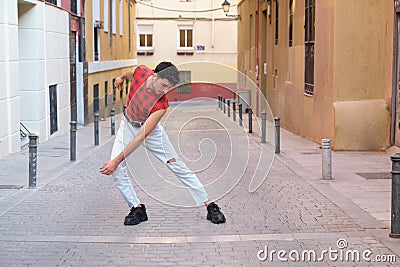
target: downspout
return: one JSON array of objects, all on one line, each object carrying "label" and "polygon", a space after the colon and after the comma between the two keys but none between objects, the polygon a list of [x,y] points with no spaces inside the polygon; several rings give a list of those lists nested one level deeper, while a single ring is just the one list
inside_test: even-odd
[{"label": "downspout", "polygon": [[[215,21],[214,12],[212,12],[212,31],[211,33],[212,35],[211,40],[212,38],[211,48],[214,48],[215,44]],[[211,0],[212,4],[212,10],[214,10],[214,0]]]},{"label": "downspout", "polygon": [[259,5],[259,0],[257,0],[256,5],[257,5],[256,16],[256,34],[255,32],[256,44],[255,50],[256,56],[256,68],[255,72],[256,78],[256,115],[258,118],[259,112]]},{"label": "downspout", "polygon": [[392,101],[391,110],[392,108],[391,115],[391,125],[392,125],[390,133],[390,144],[391,146],[395,145],[395,139],[396,127],[399,127],[396,125],[397,109],[396,111],[397,95],[397,91],[398,69],[397,65],[398,59],[398,41],[399,43],[398,36],[398,14],[396,10],[395,9],[394,16],[394,28],[393,49],[393,55],[392,76]]}]

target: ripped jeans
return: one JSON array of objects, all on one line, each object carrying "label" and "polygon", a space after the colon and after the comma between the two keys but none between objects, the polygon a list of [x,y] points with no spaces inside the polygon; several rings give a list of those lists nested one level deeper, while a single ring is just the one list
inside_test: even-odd
[{"label": "ripped jeans", "polygon": [[[209,200],[209,198],[203,186],[197,177],[178,156],[169,139],[163,127],[159,124],[158,124],[147,137],[143,144],[145,148],[155,156],[171,170],[181,181],[189,191],[198,206]],[[132,184],[125,161],[122,161],[113,174],[114,182],[115,186],[119,189],[124,198],[127,202],[130,208],[137,207],[140,203]],[[113,159],[124,150],[130,141],[134,139],[140,128],[132,126],[124,117],[121,121],[113,147],[111,157]],[[170,160],[170,164],[166,162]]]}]

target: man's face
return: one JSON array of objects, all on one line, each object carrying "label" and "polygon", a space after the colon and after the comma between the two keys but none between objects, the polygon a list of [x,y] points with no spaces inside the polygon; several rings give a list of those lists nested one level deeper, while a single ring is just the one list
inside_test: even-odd
[{"label": "man's face", "polygon": [[173,86],[169,81],[168,79],[158,77],[157,75],[153,80],[152,86],[153,88],[153,92],[158,95],[161,95],[168,92]]}]

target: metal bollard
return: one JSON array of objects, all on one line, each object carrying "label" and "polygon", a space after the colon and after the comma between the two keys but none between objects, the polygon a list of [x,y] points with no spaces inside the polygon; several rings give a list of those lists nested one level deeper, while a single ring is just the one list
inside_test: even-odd
[{"label": "metal bollard", "polygon": [[267,114],[264,110],[261,114],[262,118],[262,122],[261,137],[261,143],[266,143],[266,124]]},{"label": "metal bollard", "polygon": [[249,133],[250,133],[254,132],[252,130],[252,113],[253,113],[251,108],[249,108],[248,111],[248,116],[249,118],[248,123],[249,129]]},{"label": "metal bollard", "polygon": [[400,238],[400,153],[397,153],[391,157],[392,165],[392,185],[391,208],[391,231],[389,235],[389,237],[394,238]]},{"label": "metal bollard", "polygon": [[70,159],[71,161],[75,161],[76,159],[76,139],[77,123],[76,121],[72,121],[71,123],[70,121]]},{"label": "metal bollard", "polygon": [[221,106],[221,97],[222,96],[218,95],[218,107],[220,110]]},{"label": "metal bollard", "polygon": [[239,125],[242,126],[242,104],[240,104],[238,105],[239,111]]},{"label": "metal bollard", "polygon": [[226,100],[227,99],[223,98],[223,103],[224,115],[226,112]]},{"label": "metal bollard", "polygon": [[95,114],[94,115],[94,133],[95,145],[99,145],[99,114],[97,113]]},{"label": "metal bollard", "polygon": [[275,117],[274,119],[275,123],[275,154],[279,154],[280,152],[280,119],[279,117]]},{"label": "metal bollard", "polygon": [[331,140],[329,139],[322,139],[322,178],[325,179],[329,180],[332,179],[331,156]]},{"label": "metal bollard", "polygon": [[116,109],[112,108],[110,113],[111,121],[111,135],[115,135],[115,110]]},{"label": "metal bollard", "polygon": [[34,188],[36,187],[37,175],[37,151],[38,143],[37,145],[38,139],[38,135],[34,134],[35,133],[30,133],[29,136],[29,145],[28,143],[29,151],[29,188]]},{"label": "metal bollard", "polygon": [[233,100],[232,105],[233,115],[232,113],[233,116],[233,121],[236,121],[236,101],[234,101]]},{"label": "metal bollard", "polygon": [[230,117],[230,100],[227,100],[227,105],[228,113],[228,117]]},{"label": "metal bollard", "polygon": [[126,109],[126,105],[124,105],[123,108],[123,112],[125,115]]}]

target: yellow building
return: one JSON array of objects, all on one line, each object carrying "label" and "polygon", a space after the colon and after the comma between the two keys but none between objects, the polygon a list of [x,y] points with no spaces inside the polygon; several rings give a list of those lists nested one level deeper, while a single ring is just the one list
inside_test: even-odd
[{"label": "yellow building", "polygon": [[91,1],[86,1],[86,31],[85,35],[86,41],[86,54],[87,64],[83,64],[82,68],[83,84],[83,91],[78,93],[78,121],[81,123],[86,123],[93,120],[93,113],[99,113],[101,118],[109,116],[111,108],[114,108],[117,113],[121,111],[128,93],[130,83],[128,80],[123,90],[119,91],[113,87],[114,79],[137,65],[136,52],[136,41],[134,29],[135,13],[135,5],[133,0],[93,0]]},{"label": "yellow building", "polygon": [[[396,66],[397,62],[393,65],[393,27],[395,8],[394,1],[358,0],[242,0],[237,7],[241,16],[238,27],[238,68],[258,84],[261,91],[266,98],[275,116],[279,116],[283,127],[297,134],[320,143],[322,138],[332,138],[332,148],[338,150],[383,150],[394,144],[399,144],[399,120],[396,116],[396,95],[399,91],[392,83],[392,65]],[[262,108],[256,101],[257,92],[253,89],[251,97],[253,109]]]}]

